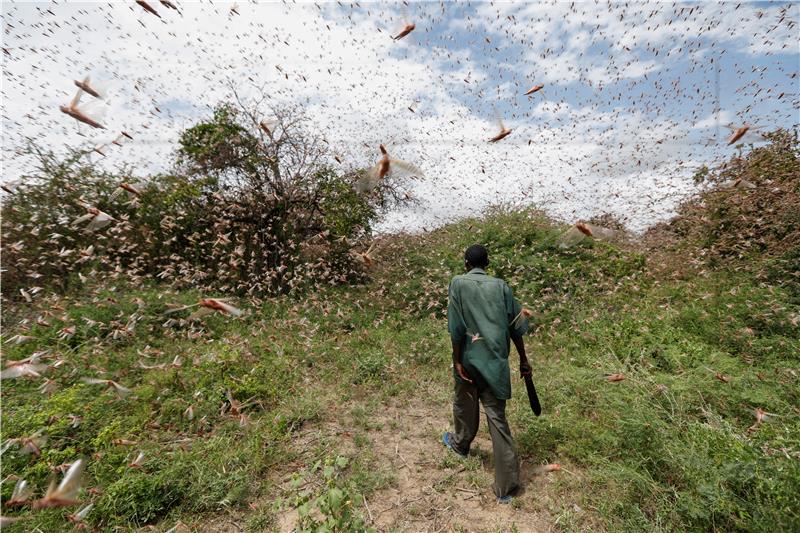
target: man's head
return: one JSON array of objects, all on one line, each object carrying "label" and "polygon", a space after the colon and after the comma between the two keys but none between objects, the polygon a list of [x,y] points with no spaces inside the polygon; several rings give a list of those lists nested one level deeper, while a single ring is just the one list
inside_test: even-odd
[{"label": "man's head", "polygon": [[474,268],[479,268],[484,269],[488,264],[488,253],[485,247],[481,245],[475,244],[466,249],[464,257],[466,270],[470,270]]}]

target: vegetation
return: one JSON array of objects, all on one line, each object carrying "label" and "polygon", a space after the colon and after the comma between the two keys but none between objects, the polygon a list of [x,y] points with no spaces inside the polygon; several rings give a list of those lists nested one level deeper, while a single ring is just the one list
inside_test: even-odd
[{"label": "vegetation", "polygon": [[[766,135],[772,142],[751,150],[744,156],[737,156],[712,171],[705,167],[696,173],[695,180],[710,186],[701,194],[682,204],[678,217],[650,229],[647,236],[651,242],[651,251],[666,248],[667,257],[686,259],[685,265],[700,263],[710,268],[725,267],[752,272],[759,279],[786,286],[796,294],[800,294],[800,280],[797,275],[800,270],[800,261],[797,256],[797,244],[800,240],[800,145],[797,134],[780,130]],[[677,271],[676,265],[670,263],[669,268]]]},{"label": "vegetation", "polygon": [[[463,249],[477,240],[490,245],[490,273],[506,278],[523,304],[535,312],[535,329],[526,340],[544,415],[534,418],[518,384],[508,408],[512,427],[525,464],[560,463],[563,471],[548,473],[548,485],[529,478],[530,488],[514,506],[537,513],[562,531],[797,531],[800,527],[800,306],[796,283],[799,241],[760,225],[755,236],[767,248],[736,247],[747,252],[728,254],[724,245],[743,232],[744,194],[762,194],[760,188],[710,191],[668,226],[654,229],[643,244],[614,245],[588,240],[566,251],[556,243],[563,228],[537,211],[494,211],[479,219],[459,221],[422,236],[389,236],[378,239],[370,279],[359,284],[319,287],[300,300],[285,296],[252,301],[239,319],[217,313],[193,320],[183,314],[164,316],[168,303],[195,303],[201,292],[152,284],[86,291],[29,303],[15,332],[32,338],[17,345],[5,334],[4,359],[16,361],[42,350],[50,367],[41,379],[3,380],[3,440],[45,434],[40,456],[20,454],[18,444],[3,452],[3,476],[22,476],[42,493],[55,467],[80,457],[88,458],[88,474],[81,500],[96,503],[84,522],[103,530],[131,530],[150,523],[165,531],[179,522],[203,531],[225,517],[252,531],[279,529],[294,512],[297,526],[308,531],[349,531],[370,528],[392,504],[381,499],[403,479],[385,460],[393,422],[383,415],[394,406],[429,404],[446,428],[451,375],[445,320],[447,280],[460,271]],[[488,458],[477,454],[459,467],[431,433],[427,451],[432,494],[453,492],[456,481],[488,494],[492,470],[480,468]],[[800,189],[796,145],[775,143],[740,160],[739,171],[750,172],[760,164],[771,170],[770,184],[796,195]],[[63,531],[67,511],[3,507],[3,515],[23,518],[8,530]],[[81,377],[108,377],[133,390],[129,397],[80,381]],[[720,223],[725,203],[736,206],[736,222]],[[784,206],[773,214],[786,224],[796,215]],[[7,477],[1,499],[7,503],[14,485]],[[115,334],[134,317],[135,326],[128,334]],[[453,527],[473,527],[451,515]],[[146,453],[140,465],[129,466],[140,451]],[[622,381],[608,382],[609,374],[624,374]],[[402,409],[394,413],[400,418],[415,415]],[[665,243],[655,255],[654,238]],[[686,217],[707,222],[696,227]]]},{"label": "vegetation", "polygon": [[340,283],[358,280],[363,274],[356,252],[372,232],[372,225],[382,211],[403,201],[397,181],[388,178],[367,194],[358,194],[352,186],[361,174],[336,171],[321,139],[310,132],[300,111],[276,113],[271,121],[260,120],[252,106],[227,104],[219,105],[210,118],[182,132],[173,170],[141,182],[131,175],[131,169],[101,173],[90,163],[91,152],[74,152],[62,159],[31,145],[39,163],[3,201],[3,253],[6,263],[17,267],[3,276],[2,298],[23,300],[31,286],[64,292],[75,287],[108,283],[109,278],[134,282],[157,279],[185,287],[199,287],[229,294],[260,296],[304,290],[317,283]]}]

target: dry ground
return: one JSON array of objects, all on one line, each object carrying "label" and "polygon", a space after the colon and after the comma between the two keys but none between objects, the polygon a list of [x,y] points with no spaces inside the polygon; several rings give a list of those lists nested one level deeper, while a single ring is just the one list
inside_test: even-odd
[{"label": "dry ground", "polygon": [[[484,422],[468,459],[460,459],[440,443],[441,433],[449,427],[451,416],[449,402],[440,396],[425,400],[421,397],[410,399],[389,398],[365,409],[358,404],[337,411],[343,415],[337,419],[325,420],[305,428],[298,434],[297,447],[309,449],[316,442],[324,442],[346,455],[370,454],[370,462],[375,468],[375,474],[387,480],[385,486],[372,493],[366,501],[360,502],[368,523],[379,531],[448,532],[545,532],[553,529],[553,518],[544,510],[535,511],[534,500],[546,494],[553,474],[536,475],[536,465],[522,463],[523,492],[512,505],[498,505],[492,492],[493,470],[490,438]],[[276,528],[282,532],[294,531],[298,514],[291,508],[280,513]]]}]

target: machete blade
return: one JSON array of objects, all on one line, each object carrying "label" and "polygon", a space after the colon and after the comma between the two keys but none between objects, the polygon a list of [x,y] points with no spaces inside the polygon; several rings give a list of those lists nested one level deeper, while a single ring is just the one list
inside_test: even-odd
[{"label": "machete blade", "polygon": [[530,405],[533,412],[538,417],[541,413],[541,407],[535,387],[532,380],[532,376],[525,376],[525,382]]}]

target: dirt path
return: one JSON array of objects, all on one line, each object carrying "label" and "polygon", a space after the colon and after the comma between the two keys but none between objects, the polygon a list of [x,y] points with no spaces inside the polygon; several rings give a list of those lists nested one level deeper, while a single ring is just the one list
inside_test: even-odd
[{"label": "dirt path", "polygon": [[[512,505],[498,505],[492,491],[493,471],[490,440],[484,418],[469,459],[461,459],[444,447],[440,441],[442,432],[447,429],[451,419],[450,404],[444,399],[430,399],[425,403],[419,399],[402,399],[392,398],[369,410],[369,423],[363,427],[360,447],[353,442],[355,432],[343,431],[343,427],[357,427],[358,422],[342,420],[324,422],[305,431],[334,436],[340,450],[349,454],[363,453],[363,435],[368,438],[376,467],[391,473],[394,481],[370,495],[366,502],[361,502],[363,514],[371,525],[379,531],[440,532],[542,532],[551,530],[553,520],[547,513],[534,511],[533,499],[547,489],[550,480],[547,476],[535,475],[532,467],[523,463],[522,476],[524,491]],[[296,512],[288,510],[279,516],[278,529],[283,532],[293,531],[296,524]]]}]

